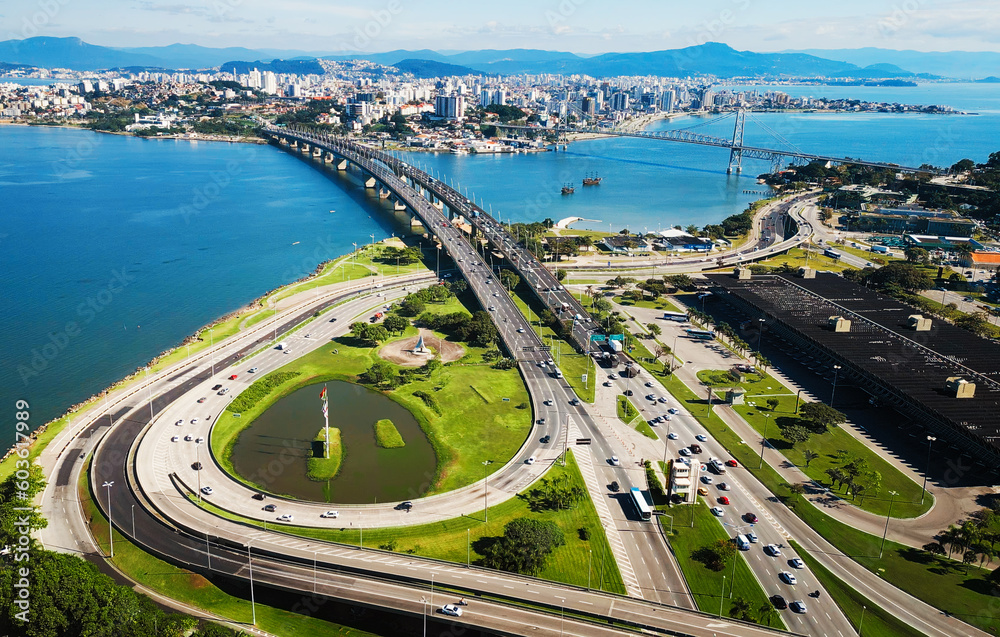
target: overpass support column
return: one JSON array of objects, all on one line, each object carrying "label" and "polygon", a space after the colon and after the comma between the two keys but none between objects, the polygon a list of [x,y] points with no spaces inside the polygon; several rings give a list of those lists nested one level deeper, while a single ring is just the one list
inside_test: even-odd
[{"label": "overpass support column", "polygon": [[327,152],[323,154],[323,162],[324,164],[328,164],[333,163],[335,159],[332,153]]},{"label": "overpass support column", "polygon": [[407,210],[407,206],[401,201],[397,198],[394,198],[394,211],[403,211]]},{"label": "overpass support column", "polygon": [[381,199],[386,199],[390,198],[391,194],[391,193],[388,189],[384,189],[380,187],[379,186],[378,192],[380,200]]},{"label": "overpass support column", "polygon": [[336,169],[339,171],[346,171],[348,167],[348,161],[346,159],[339,161],[336,165]]},{"label": "overpass support column", "polygon": [[370,177],[364,181],[364,185],[366,189],[373,189],[377,187],[377,181],[374,177]]}]

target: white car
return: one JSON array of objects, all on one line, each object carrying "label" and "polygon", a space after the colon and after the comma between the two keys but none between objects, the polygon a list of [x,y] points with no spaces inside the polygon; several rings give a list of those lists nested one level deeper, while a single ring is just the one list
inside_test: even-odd
[{"label": "white car", "polygon": [[530,456],[525,462],[526,464],[531,465],[535,463],[536,461],[536,457],[534,456]]},{"label": "white car", "polygon": [[193,436],[189,434],[190,435],[186,435],[184,438],[185,441],[191,441],[193,440]]},{"label": "white car", "polygon": [[696,435],[696,440],[703,442],[707,441],[707,436],[703,434],[700,434]]},{"label": "white car", "polygon": [[[677,414],[679,413],[679,409],[675,408],[669,408],[668,411],[671,414]],[[666,400],[661,399],[662,402],[666,402]]]},{"label": "white car", "polygon": [[648,381],[644,383],[645,388],[646,387],[650,387],[649,388],[653,387],[653,383],[650,381]]},{"label": "white car", "polygon": [[691,450],[685,447],[680,449],[679,448],[678,453],[682,456],[687,456],[691,455]]},{"label": "white car", "polygon": [[292,514],[283,514],[277,517],[278,522],[279,521],[289,522],[293,520],[293,518]]},{"label": "white car", "polygon": [[611,456],[610,461],[611,465],[616,466],[621,466],[620,459],[616,456]]},{"label": "white car", "polygon": [[678,439],[678,435],[676,433],[672,432],[669,434],[668,434],[667,438],[671,440],[676,440]]},{"label": "white car", "polygon": [[[666,398],[661,396],[656,400],[661,403],[667,403],[667,399]],[[671,413],[674,413],[672,410]]]},{"label": "white car", "polygon": [[553,403],[552,399],[546,399],[543,403],[547,406],[551,406]]},{"label": "white car", "polygon": [[617,374],[613,373],[612,373],[608,375],[608,378],[612,380],[616,380],[618,378]]},{"label": "white car", "polygon": [[199,421],[199,419],[197,418],[192,418],[190,422],[191,422],[192,425],[196,425]]},{"label": "white car", "polygon": [[791,573],[786,571],[782,571],[784,572],[779,573],[779,579],[785,583],[791,585],[795,585],[797,582],[796,576]]},{"label": "white car", "polygon": [[181,419],[175,422],[175,426],[176,424],[178,426],[183,425],[184,421],[185,420]]},{"label": "white car", "polygon": [[766,544],[763,548],[764,553],[768,555],[776,557],[781,555],[780,549],[774,544]]},{"label": "white car", "polygon": [[199,437],[195,439],[196,444],[200,444],[204,442],[205,439],[203,437]]},{"label": "white car", "polygon": [[602,384],[606,387],[612,387],[613,385],[613,384],[609,379]]},{"label": "white car", "polygon": [[805,564],[801,558],[796,558],[790,559],[789,564],[796,569],[805,569]]},{"label": "white car", "polygon": [[212,495],[214,491],[213,491],[212,487],[208,486],[204,486],[201,490],[203,494],[208,495]]},{"label": "white car", "polygon": [[178,442],[180,438],[179,437],[179,436],[174,435],[171,439],[172,442]]},{"label": "white car", "polygon": [[440,611],[443,614],[458,617],[462,616],[462,610],[457,605],[451,604],[445,604]]},{"label": "white car", "polygon": [[725,513],[723,509],[719,507],[712,507],[710,510],[713,515],[717,517],[724,517]]},{"label": "white car", "polygon": [[339,516],[339,511],[333,510],[329,511],[327,511],[321,514],[320,518],[338,518]]},{"label": "white car", "polygon": [[258,367],[253,367],[248,370],[248,373],[255,373],[258,371]]},{"label": "white car", "polygon": [[656,399],[655,395],[651,394],[649,394],[645,396],[646,399],[651,401],[655,401]]},{"label": "white car", "polygon": [[518,328],[517,331],[517,333],[525,333],[525,329],[523,328]]},{"label": "white car", "polygon": [[713,479],[712,477],[707,475],[703,475],[700,479],[702,483],[707,484],[711,484],[713,483]]}]

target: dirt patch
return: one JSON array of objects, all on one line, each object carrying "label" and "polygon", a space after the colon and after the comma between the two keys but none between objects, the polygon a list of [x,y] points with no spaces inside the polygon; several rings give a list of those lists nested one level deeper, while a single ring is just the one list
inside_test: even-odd
[{"label": "dirt patch", "polygon": [[[420,367],[433,357],[444,363],[458,360],[464,356],[465,350],[461,345],[441,339],[428,330],[420,329],[420,336],[416,336],[391,343],[384,346],[379,350],[379,356],[383,359],[401,366],[414,367]],[[430,350],[431,354],[417,354],[413,352],[421,335],[423,338],[425,347]]]}]

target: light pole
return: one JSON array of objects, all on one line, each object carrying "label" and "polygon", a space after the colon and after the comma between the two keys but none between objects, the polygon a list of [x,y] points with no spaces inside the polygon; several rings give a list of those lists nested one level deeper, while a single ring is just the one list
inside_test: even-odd
[{"label": "light pole", "polygon": [[727,576],[723,575],[722,588],[720,595],[720,600],[719,617],[722,617],[723,606],[725,595],[725,582]]},{"label": "light pole", "polygon": [[102,486],[107,488],[108,513],[109,525],[109,535],[110,557],[114,558],[113,543],[113,522],[110,495],[110,489],[114,483],[113,481],[105,481]]},{"label": "light pole", "polygon": [[865,604],[863,607],[861,618],[859,622],[858,632],[858,636],[861,637],[862,633],[863,624],[866,608]]},{"label": "light pole", "polygon": [[592,562],[592,549],[588,551],[588,585],[587,589],[590,590],[591,586]]},{"label": "light pole", "polygon": [[927,480],[928,478],[931,454],[932,443],[938,439],[935,436],[927,435],[928,446],[927,461],[925,470],[925,474],[923,482],[921,500],[921,504],[923,504],[925,496]]},{"label": "light pole", "polygon": [[131,507],[132,532],[132,536],[134,539],[136,535],[135,530],[134,503]]},{"label": "light pole", "polygon": [[467,568],[471,568],[471,529],[467,529]]},{"label": "light pole", "polygon": [[556,598],[561,600],[560,606],[561,608],[560,634],[560,635],[564,635],[564,617],[565,597],[555,596]]},{"label": "light pole", "polygon": [[484,469],[484,523],[488,523],[488,476],[487,469],[489,465],[494,462],[491,460],[486,460],[482,462]]},{"label": "light pole", "polygon": [[882,540],[880,548],[879,559],[882,559],[885,542],[891,514],[891,509],[895,495],[899,495],[894,491],[889,491],[890,497],[890,503],[888,508],[886,522]]},{"label": "light pole", "polygon": [[833,386],[832,388],[830,405],[831,409],[834,405],[834,400],[837,382],[841,366],[837,365],[833,365],[834,373]]},{"label": "light pole", "polygon": [[[758,337],[757,352],[759,353],[761,348],[761,344],[762,336],[765,320],[765,318],[758,318],[759,326]],[[703,299],[704,301],[704,296]]]},{"label": "light pole", "polygon": [[250,587],[251,597],[252,619],[252,625],[256,625],[255,605],[254,586],[253,588],[252,569],[251,544],[248,540],[247,546]]},{"label": "light pole", "polygon": [[758,469],[762,469],[764,448],[765,447],[768,422],[769,422],[770,413],[769,412],[765,414],[765,423],[763,435],[761,443],[761,448],[760,461]]}]

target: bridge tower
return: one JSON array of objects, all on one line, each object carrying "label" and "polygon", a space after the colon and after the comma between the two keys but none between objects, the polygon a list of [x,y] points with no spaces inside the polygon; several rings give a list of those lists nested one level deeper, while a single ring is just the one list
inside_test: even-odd
[{"label": "bridge tower", "polygon": [[742,173],[743,143],[744,139],[745,119],[745,111],[741,107],[737,112],[731,151],[727,174],[731,174],[735,171],[738,175]]}]

